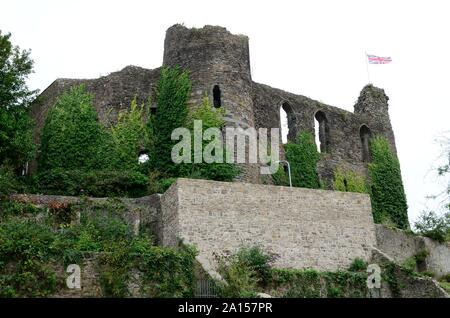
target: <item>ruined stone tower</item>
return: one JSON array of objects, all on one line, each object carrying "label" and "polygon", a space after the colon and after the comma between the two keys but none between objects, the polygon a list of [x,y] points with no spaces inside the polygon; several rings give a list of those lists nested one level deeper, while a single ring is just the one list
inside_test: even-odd
[{"label": "ruined stone tower", "polygon": [[205,94],[209,96],[212,105],[216,107],[224,107],[227,112],[227,121],[243,128],[254,127],[254,122],[252,92],[252,82],[250,70],[248,37],[240,35],[233,35],[224,28],[220,27],[206,26],[201,29],[189,29],[180,25],[174,25],[167,30],[165,39],[163,65],[168,66],[179,66],[183,69],[188,70],[192,84],[192,94],[190,104],[199,105]]}]

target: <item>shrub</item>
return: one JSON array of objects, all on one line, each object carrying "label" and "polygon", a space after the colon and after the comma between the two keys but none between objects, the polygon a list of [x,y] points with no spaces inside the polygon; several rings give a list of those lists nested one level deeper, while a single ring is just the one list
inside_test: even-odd
[{"label": "shrub", "polygon": [[355,172],[338,168],[335,172],[334,178],[334,182],[333,186],[334,190],[339,191],[346,192],[367,193],[367,189],[366,182],[365,178],[361,175]]},{"label": "shrub", "polygon": [[418,219],[415,223],[414,226],[420,235],[426,236],[440,242],[444,242],[450,240],[450,212],[447,212],[440,216],[431,210],[426,212],[422,212]]},{"label": "shrub", "polygon": [[[225,145],[219,144],[221,153],[217,154],[215,148],[210,154],[222,159],[222,163],[217,162],[207,163],[208,162],[198,163],[194,163],[194,153],[195,149],[191,148],[191,163],[180,164],[180,176],[197,179],[203,179],[221,181],[233,181],[234,178],[239,175],[240,171],[237,165],[228,163],[226,163],[228,154],[229,156],[232,152],[228,152]],[[202,99],[202,104],[188,114],[188,126],[191,132],[191,144],[194,145],[194,121],[197,120],[202,122],[202,136],[198,136],[201,138],[206,130],[210,128],[217,128],[221,130],[225,125],[225,121],[223,117],[225,111],[223,108],[213,109],[207,96]],[[211,142],[211,145],[220,140],[215,140],[216,136],[210,141],[202,141],[202,152],[203,154]]]},{"label": "shrub", "polygon": [[54,169],[39,173],[37,180],[37,188],[42,191],[48,194],[67,195],[84,195],[97,197],[120,196],[126,196],[137,197],[146,195],[147,191],[148,177],[139,172],[129,171],[101,171],[65,170],[60,168]]},{"label": "shrub", "polygon": [[271,277],[271,265],[275,259],[275,255],[265,252],[259,247],[243,247],[234,254],[227,256],[217,257],[219,265],[219,272],[227,283],[226,285],[223,284],[219,285],[220,289],[220,293],[222,297],[256,297],[256,292],[260,285],[264,285],[268,283]]},{"label": "shrub", "polygon": [[100,124],[97,120],[97,115],[92,103],[92,96],[86,92],[84,86],[77,86],[60,96],[53,107],[49,111],[42,133],[39,163],[39,171],[45,171],[57,168],[72,170],[80,169],[85,171],[90,170],[99,169],[107,164],[106,149],[102,148],[107,144],[107,138],[105,132]]},{"label": "shrub", "polygon": [[132,269],[138,269],[143,275],[143,292],[150,297],[192,297],[194,292],[194,262],[197,250],[188,246],[182,246],[177,249],[152,246],[152,238],[145,233],[134,236],[132,227],[122,218],[125,207],[119,200],[109,200],[103,203],[84,203],[70,207],[52,203],[52,209],[69,209],[80,214],[80,221],[63,227],[55,227],[53,213],[47,214],[38,222],[34,220],[20,220],[13,218],[0,221],[0,297],[42,297],[54,295],[57,287],[56,280],[55,264],[82,264],[85,254],[89,255],[95,252],[100,256],[99,263],[100,280],[103,296],[112,297],[129,297],[127,284]]},{"label": "shrub", "polygon": [[130,110],[122,111],[120,112],[116,123],[111,129],[111,134],[114,150],[114,154],[111,158],[111,168],[116,170],[129,171],[140,171],[139,154],[142,149],[149,144],[149,136],[147,124],[144,119],[145,113],[145,105],[137,106],[136,98],[132,100]]},{"label": "shrub", "polygon": [[354,272],[362,271],[366,270],[367,266],[367,263],[363,260],[360,258],[355,258],[351,264],[349,268],[349,271]]},{"label": "shrub", "polygon": [[0,200],[2,196],[7,196],[13,192],[17,189],[19,185],[13,170],[10,166],[0,165]]},{"label": "shrub", "polygon": [[372,161],[369,165],[369,172],[371,187],[371,198],[374,220],[377,223],[381,223],[382,218],[387,216],[393,221],[398,228],[405,229],[409,229],[406,198],[402,182],[399,162],[395,155],[390,148],[388,140],[382,137],[376,137],[371,140],[371,153]]},{"label": "shrub", "polygon": [[270,278],[271,274],[271,266],[276,257],[272,254],[264,252],[260,247],[252,247],[248,248],[242,248],[237,252],[235,256],[238,263],[254,272],[259,282],[264,284],[267,283]]}]

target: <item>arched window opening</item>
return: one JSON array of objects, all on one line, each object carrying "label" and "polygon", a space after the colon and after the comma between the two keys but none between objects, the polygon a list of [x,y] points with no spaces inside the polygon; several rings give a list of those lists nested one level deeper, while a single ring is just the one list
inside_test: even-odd
[{"label": "arched window opening", "polygon": [[219,108],[222,106],[221,99],[221,91],[218,85],[215,85],[213,88],[213,103],[214,107]]},{"label": "arched window opening", "polygon": [[328,121],[325,115],[322,111],[318,111],[315,115],[315,138],[317,147],[319,152],[324,153],[325,153],[329,152],[330,148],[329,128]]},{"label": "arched window opening", "polygon": [[282,108],[284,107],[280,107],[280,123],[281,133],[282,143],[285,144],[287,143],[287,137],[289,132],[288,123],[288,117],[286,111]]},{"label": "arched window opening", "polygon": [[147,153],[143,152],[139,154],[138,160],[140,164],[142,164],[148,162],[149,158],[149,155]]},{"label": "arched window opening", "polygon": [[280,110],[280,123],[282,142],[283,144],[287,143],[289,139],[294,138],[292,128],[295,125],[294,120],[293,112],[291,106],[286,102],[285,102],[281,105]]},{"label": "arched window opening", "polygon": [[366,125],[362,125],[360,129],[360,135],[362,150],[362,160],[365,162],[369,162],[371,158],[370,153],[370,139],[372,135],[370,130]]}]

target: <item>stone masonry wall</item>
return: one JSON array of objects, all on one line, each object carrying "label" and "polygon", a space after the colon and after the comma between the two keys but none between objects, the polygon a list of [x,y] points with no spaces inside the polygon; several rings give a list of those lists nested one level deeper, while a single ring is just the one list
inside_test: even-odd
[{"label": "stone masonry wall", "polygon": [[346,269],[356,257],[368,260],[371,254],[371,249],[375,244],[375,228],[372,217],[369,197],[362,194],[261,185],[242,183],[229,183],[201,180],[180,179],[163,195],[161,200],[163,224],[163,245],[174,246],[181,238],[184,243],[196,245],[202,257],[209,260],[210,264],[214,264],[213,252],[223,253],[234,252],[242,246],[260,246],[266,250],[280,255],[274,266],[282,268],[305,268],[310,267],[322,270]]},{"label": "stone masonry wall", "polygon": [[409,258],[413,257],[420,252],[424,250],[428,252],[427,256],[424,263],[424,267],[420,270],[432,271],[438,278],[448,274],[450,274],[450,245],[446,243],[440,243],[425,237],[410,234],[398,229],[393,229],[377,223],[376,228],[376,236],[378,249],[390,256],[396,262],[400,264]]}]

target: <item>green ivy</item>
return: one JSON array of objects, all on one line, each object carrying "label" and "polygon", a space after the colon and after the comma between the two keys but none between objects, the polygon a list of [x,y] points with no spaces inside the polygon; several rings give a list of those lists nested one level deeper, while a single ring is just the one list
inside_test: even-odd
[{"label": "green ivy", "polygon": [[101,147],[106,144],[106,133],[100,124],[97,119],[97,115],[92,103],[92,96],[86,92],[84,86],[77,86],[60,96],[53,107],[49,111],[42,133],[39,162],[39,171],[46,171],[57,168],[69,170],[81,169],[84,170],[92,170],[99,169],[106,165],[107,159],[106,150]]},{"label": "green ivy", "polygon": [[139,154],[144,147],[149,144],[149,134],[147,124],[145,120],[146,109],[144,103],[140,106],[137,105],[136,99],[132,99],[130,110],[122,110],[119,114],[116,124],[111,129],[111,133],[114,149],[113,154],[111,157],[111,165],[114,170],[140,171]]},{"label": "green ivy", "polygon": [[[312,133],[301,132],[298,136],[295,142],[289,142],[284,145],[286,158],[290,162],[291,170],[292,186],[316,189],[321,187],[316,169],[320,156],[317,150]],[[273,180],[276,185],[289,185],[286,173],[280,164],[280,167],[274,175]]]},{"label": "green ivy", "polygon": [[[228,151],[225,145],[221,148],[223,163],[212,162],[214,163],[194,163],[194,150],[192,146],[191,153],[192,164],[180,164],[180,176],[192,178],[204,179],[220,181],[233,181],[234,178],[239,175],[240,171],[237,165],[228,163],[226,163],[228,157],[232,153]],[[225,124],[224,118],[225,110],[222,108],[217,109],[212,107],[207,96],[202,99],[202,104],[188,114],[188,125],[187,125],[191,132],[192,141],[192,145],[194,144],[194,121],[197,120],[202,122],[202,136],[205,131],[210,128],[216,128],[220,129],[224,128]],[[203,151],[210,142],[214,142],[214,140],[210,140],[208,141],[202,141],[202,149]]]},{"label": "green ivy", "polygon": [[155,153],[153,167],[163,175],[172,176],[177,176],[179,167],[173,163],[171,156],[172,147],[177,143],[171,139],[172,132],[175,128],[186,127],[187,122],[188,110],[187,103],[190,96],[191,87],[191,83],[189,79],[188,73],[177,68],[173,68],[163,67],[161,71],[161,76],[157,86],[156,96],[157,106],[156,114],[154,123],[155,141]]},{"label": "green ivy", "polygon": [[379,224],[386,218],[390,219],[398,228],[405,229],[409,229],[406,198],[402,181],[399,161],[391,149],[388,140],[383,137],[376,137],[371,140],[371,153],[372,161],[369,165],[369,173],[371,185],[371,198],[374,221]]},{"label": "green ivy", "polygon": [[353,171],[349,170],[345,170],[341,168],[337,168],[335,172],[334,179],[333,187],[335,191],[350,192],[363,193],[367,193],[367,182],[363,176]]},{"label": "green ivy", "polygon": [[[99,255],[99,279],[102,289],[102,295],[106,297],[129,297],[127,284],[132,269],[138,269],[143,275],[142,292],[149,297],[193,297],[195,288],[194,279],[194,262],[197,252],[193,247],[181,246],[177,249],[153,246],[153,236],[146,232],[134,237],[132,228],[123,218],[125,207],[121,201],[110,199],[103,203],[93,203],[85,202],[70,206],[55,204],[39,221],[33,218],[25,218],[25,215],[38,213],[30,205],[18,203],[0,204],[0,215],[0,297],[44,297],[54,295],[58,290],[61,278],[56,273],[55,265],[81,264],[86,256],[95,254]],[[70,222],[66,217],[60,218],[63,212],[69,216],[80,215],[79,222]],[[64,209],[60,213],[50,212],[58,209]],[[10,212],[3,213],[6,209]]]}]

